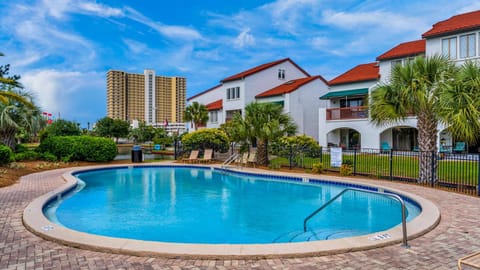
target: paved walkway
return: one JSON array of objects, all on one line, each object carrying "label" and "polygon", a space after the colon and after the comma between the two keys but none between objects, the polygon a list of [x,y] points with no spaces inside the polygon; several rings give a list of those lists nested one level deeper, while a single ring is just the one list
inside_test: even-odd
[{"label": "paved walkway", "polygon": [[382,182],[383,186],[390,186],[425,197],[435,203],[441,210],[442,220],[436,229],[419,238],[410,241],[411,249],[405,249],[398,245],[366,251],[327,256],[298,258],[249,260],[191,260],[128,256],[77,249],[46,241],[28,232],[22,224],[22,211],[33,199],[57,187],[62,184],[61,174],[67,169],[62,169],[24,176],[19,183],[5,188],[0,188],[0,269],[176,269],[324,269],[456,269],[456,263],[459,258],[480,249],[480,198],[471,197],[412,185]]}]

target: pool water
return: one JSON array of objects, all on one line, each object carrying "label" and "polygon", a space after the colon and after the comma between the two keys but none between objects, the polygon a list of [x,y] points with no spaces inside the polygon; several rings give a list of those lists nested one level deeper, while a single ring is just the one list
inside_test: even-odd
[{"label": "pool water", "polygon": [[[307,241],[332,239],[372,233],[389,229],[401,223],[400,203],[392,199],[378,195],[359,192],[347,192],[309,221],[307,233],[303,232],[303,219],[344,189],[345,186],[326,184],[312,184],[224,172],[207,168],[169,167],[158,166],[156,167],[137,167],[87,171],[74,175],[85,183],[84,187],[58,201],[51,202],[44,210],[47,216],[51,220],[71,229],[98,235],[153,241],[191,243],[220,243],[239,244]],[[406,202],[409,221],[421,212],[416,205]]]}]

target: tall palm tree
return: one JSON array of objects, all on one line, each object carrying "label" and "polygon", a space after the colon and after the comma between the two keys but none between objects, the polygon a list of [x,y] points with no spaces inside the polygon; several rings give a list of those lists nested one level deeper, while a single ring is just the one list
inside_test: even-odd
[{"label": "tall palm tree", "polygon": [[242,118],[239,113],[234,116],[233,120],[240,136],[251,143],[253,139],[256,139],[257,145],[257,162],[262,165],[268,165],[268,152],[269,142],[285,135],[293,135],[296,131],[296,126],[290,116],[282,112],[282,107],[276,104],[270,103],[258,103],[254,102],[249,104],[245,108],[245,116]]},{"label": "tall palm tree", "polygon": [[208,118],[208,111],[205,105],[201,104],[197,102],[193,102],[191,105],[187,106],[187,107],[184,114],[184,121],[193,123],[194,130],[197,130],[198,126],[207,124]]},{"label": "tall palm tree", "polygon": [[[479,100],[472,90],[465,87],[466,83],[459,83],[462,74],[454,64],[444,57],[436,55],[431,57],[418,57],[413,61],[404,65],[397,65],[392,70],[390,82],[378,86],[372,91],[370,108],[372,121],[378,125],[397,123],[414,114],[417,118],[418,140],[420,150],[422,154],[420,155],[419,182],[427,182],[431,179],[436,179],[437,160],[427,153],[437,153],[437,127],[439,123],[445,123],[456,134],[465,139],[473,139],[480,129]],[[464,120],[468,118],[470,125],[466,128]],[[455,95],[463,97],[461,103]]]}]

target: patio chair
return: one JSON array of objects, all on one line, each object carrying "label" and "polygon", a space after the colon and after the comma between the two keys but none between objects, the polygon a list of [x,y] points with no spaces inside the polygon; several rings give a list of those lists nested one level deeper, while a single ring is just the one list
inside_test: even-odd
[{"label": "patio chair", "polygon": [[381,151],[382,153],[390,151],[392,149],[388,142],[382,142],[381,145]]},{"label": "patio chair", "polygon": [[199,159],[199,162],[204,163],[208,163],[212,162],[213,150],[211,149],[205,149],[203,159]]},{"label": "patio chair", "polygon": [[463,270],[462,265],[463,265],[476,268],[476,269],[480,269],[480,252],[476,252],[459,259],[458,262],[457,266],[459,270]]},{"label": "patio chair", "polygon": [[237,166],[246,166],[248,161],[249,154],[250,153],[246,152],[244,153],[237,158],[236,162]]},{"label": "patio chair", "polygon": [[466,146],[465,142],[456,142],[453,151],[455,153],[459,152],[460,153],[465,153]]},{"label": "patio chair", "polygon": [[247,161],[247,165],[252,165],[254,168],[256,164],[256,151],[254,151],[251,153],[250,154]]},{"label": "patio chair", "polygon": [[194,163],[198,161],[198,159],[199,151],[197,150],[193,150],[190,152],[190,156],[187,158],[182,159],[183,162]]}]

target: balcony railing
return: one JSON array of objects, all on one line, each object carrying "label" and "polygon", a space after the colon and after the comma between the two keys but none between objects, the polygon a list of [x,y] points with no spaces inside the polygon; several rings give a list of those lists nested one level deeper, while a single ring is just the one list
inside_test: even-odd
[{"label": "balcony railing", "polygon": [[363,119],[368,118],[368,106],[358,106],[354,107],[332,108],[326,109],[326,120],[334,120],[355,119]]}]

